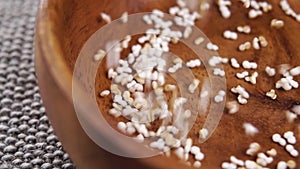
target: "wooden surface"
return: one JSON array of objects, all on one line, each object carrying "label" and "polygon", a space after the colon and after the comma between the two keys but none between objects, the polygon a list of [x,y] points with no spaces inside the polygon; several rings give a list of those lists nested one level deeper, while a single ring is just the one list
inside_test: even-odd
[{"label": "wooden surface", "polygon": [[[241,107],[240,111],[234,115],[224,114],[220,124],[213,136],[205,143],[200,146],[205,155],[202,168],[220,168],[221,161],[229,161],[229,156],[233,155],[245,160],[250,158],[244,155],[249,144],[254,141],[260,143],[265,151],[270,148],[276,148],[279,154],[274,161],[293,159],[282,148],[272,142],[270,138],[275,132],[282,133],[288,130],[298,132],[298,141],[300,138],[296,123],[288,124],[283,111],[291,107],[295,104],[300,104],[300,90],[284,91],[280,89],[277,93],[279,98],[274,101],[265,96],[265,92],[274,87],[276,81],[280,78],[279,74],[272,78],[268,77],[264,71],[266,65],[277,68],[281,64],[290,64],[294,66],[300,65],[300,23],[285,15],[278,6],[279,0],[273,0],[273,11],[253,20],[249,20],[244,9],[240,3],[235,2],[231,8],[232,12],[232,17],[226,20],[221,17],[214,2],[211,10],[208,14],[208,22],[198,22],[197,26],[205,33],[212,42],[218,44],[220,48],[219,53],[222,57],[234,57],[240,62],[246,59],[257,62],[259,75],[257,85],[252,85],[242,80],[237,80],[234,76],[237,71],[241,73],[242,69],[232,69],[229,65],[225,67],[227,76],[228,88],[241,84],[248,90],[251,96],[247,105]],[[71,73],[80,49],[89,36],[106,23],[99,16],[100,12],[109,13],[114,20],[121,15],[126,9],[129,13],[151,11],[154,7],[166,11],[175,2],[170,0],[164,1],[137,0],[117,1],[104,1],[94,0],[76,1],[66,0],[64,1],[49,1],[40,12],[38,28],[37,68],[43,97],[51,121],[58,136],[76,164],[82,169],[88,168],[119,168],[126,166],[126,168],[144,168],[138,160],[116,157],[98,148],[86,135],[80,127],[71,104]],[[236,47],[243,42],[250,41],[255,37],[261,35],[265,36],[270,45],[260,50],[251,50],[244,52],[239,52]],[[226,40],[221,36],[225,30],[235,30],[238,25],[250,24],[252,31],[250,35],[240,35],[237,41]],[[260,131],[256,137],[247,137],[241,125],[245,122],[249,122],[255,125]],[[166,159],[160,160],[156,158],[153,166],[157,168],[176,167],[178,163]],[[270,21],[274,18],[285,20],[285,26],[279,29],[271,28]],[[300,6],[298,1],[289,1],[296,12],[300,13]],[[227,99],[233,100],[237,97],[229,92]],[[151,164],[153,159],[145,161]],[[276,163],[272,163],[271,168],[274,168]],[[297,158],[297,163],[300,164],[300,158]],[[296,77],[296,81],[300,81],[300,77]],[[108,166],[103,167],[105,161]],[[43,78],[48,75],[52,78]],[[296,146],[300,147],[299,140]],[[50,44],[49,40],[56,44]],[[42,22],[51,22],[46,24]]]}]

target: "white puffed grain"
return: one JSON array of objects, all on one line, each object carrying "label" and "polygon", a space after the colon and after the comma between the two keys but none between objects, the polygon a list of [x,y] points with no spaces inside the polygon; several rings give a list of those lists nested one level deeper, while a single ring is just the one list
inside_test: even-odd
[{"label": "white puffed grain", "polygon": [[272,26],[270,27],[280,28],[284,26],[284,21],[283,20],[273,19],[272,18],[270,25]]},{"label": "white puffed grain", "polygon": [[247,155],[254,156],[261,148],[261,147],[258,143],[254,142],[250,144],[249,147],[246,152]]},{"label": "white puffed grain", "polygon": [[204,38],[200,36],[201,37],[199,37],[194,40],[194,44],[196,45],[200,45],[203,41],[204,43]]},{"label": "white puffed grain", "polygon": [[244,166],[244,161],[239,159],[234,156],[231,156],[230,159],[231,162],[239,166]]},{"label": "white puffed grain", "polygon": [[247,34],[251,33],[251,27],[249,25],[246,25],[242,26],[238,26],[237,29],[238,32]]},{"label": "white puffed grain", "polygon": [[206,46],[206,47],[208,50],[217,51],[219,50],[219,47],[216,45],[210,42],[208,42]]},{"label": "white puffed grain", "polygon": [[140,143],[144,142],[144,136],[142,134],[138,134],[135,139],[138,143]]},{"label": "white puffed grain", "polygon": [[248,76],[249,76],[249,72],[247,71],[243,71],[242,73],[238,73],[236,74],[237,78],[242,79]]},{"label": "white puffed grain", "polygon": [[200,83],[200,80],[196,79],[195,78],[189,86],[188,89],[190,93],[194,93],[195,91],[198,87]]},{"label": "white puffed grain", "polygon": [[230,101],[226,103],[226,108],[228,109],[228,113],[230,114],[234,114],[238,112],[239,110],[239,103],[238,105],[237,101]]},{"label": "white puffed grain", "polygon": [[100,14],[102,18],[106,23],[110,23],[111,21],[111,17],[107,14],[103,12]]},{"label": "white puffed grain", "polygon": [[259,41],[258,37],[254,37],[252,43],[254,49],[259,50],[260,48]]},{"label": "white puffed grain", "polygon": [[213,73],[214,75],[224,77],[225,75],[225,71],[223,69],[219,68],[214,68]]},{"label": "white puffed grain", "polygon": [[262,11],[254,9],[251,9],[248,14],[248,17],[251,19],[253,19],[257,18],[257,17],[262,15],[263,14]]},{"label": "white puffed grain", "polygon": [[103,90],[100,94],[101,97],[104,97],[110,94],[110,91],[108,90]]},{"label": "white puffed grain", "polygon": [[199,130],[199,137],[202,139],[206,139],[209,133],[207,129],[205,128],[203,128]]},{"label": "white puffed grain", "polygon": [[275,68],[272,68],[268,66],[266,66],[265,70],[268,75],[272,77],[273,76],[275,76],[276,72]]},{"label": "white puffed grain", "polygon": [[250,49],[251,47],[251,43],[247,41],[247,42],[240,44],[238,48],[240,52],[241,51],[245,51]]},{"label": "white puffed grain", "polygon": [[123,122],[118,122],[117,126],[120,131],[124,133],[126,133],[127,125]]},{"label": "white puffed grain", "polygon": [[193,164],[193,167],[198,168],[202,167],[201,166],[201,162],[197,161],[196,160]]},{"label": "white puffed grain", "polygon": [[283,161],[279,161],[281,162],[278,162],[277,167],[277,169],[287,169],[287,163]]},{"label": "white puffed grain", "polygon": [[286,146],[287,143],[285,139],[284,138],[280,138],[279,142],[278,143],[282,146]]},{"label": "white puffed grain", "polygon": [[300,66],[296,66],[298,67],[293,68],[289,71],[291,76],[296,76],[300,75]]},{"label": "white puffed grain", "polygon": [[253,136],[259,132],[259,131],[255,126],[250,123],[245,123],[244,122],[243,127],[245,130],[246,135]]},{"label": "white puffed grain", "polygon": [[277,95],[274,89],[272,89],[266,93],[266,96],[269,97],[274,100],[277,98]]},{"label": "white puffed grain", "polygon": [[289,168],[290,169],[295,169],[297,166],[296,162],[293,160],[289,160],[288,162],[287,160],[287,165]]},{"label": "white puffed grain", "polygon": [[223,32],[223,37],[227,39],[236,40],[238,39],[238,34],[237,33],[232,31],[227,30]]},{"label": "white puffed grain", "polygon": [[184,31],[183,36],[185,39],[188,39],[190,36],[192,32],[192,28],[190,27],[186,27]]},{"label": "white puffed grain", "polygon": [[105,57],[106,53],[104,50],[101,49],[99,50],[98,51],[93,57],[94,61],[99,61],[103,59]]},{"label": "white puffed grain", "polygon": [[122,22],[123,23],[127,23],[128,21],[128,12],[124,12],[121,16],[120,18]]},{"label": "white puffed grain", "polygon": [[234,68],[240,68],[240,64],[238,62],[235,58],[231,58],[230,60],[231,62],[231,66]]}]

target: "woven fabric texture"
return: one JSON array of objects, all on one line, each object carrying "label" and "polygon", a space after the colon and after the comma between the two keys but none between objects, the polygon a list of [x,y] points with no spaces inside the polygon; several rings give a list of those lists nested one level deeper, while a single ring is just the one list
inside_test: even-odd
[{"label": "woven fabric texture", "polygon": [[61,144],[56,137],[45,113],[45,109],[43,105],[37,84],[34,66],[34,44],[34,31],[37,11],[39,0],[0,0],[0,169],[51,169],[55,168],[64,169],[71,169],[75,168],[68,156],[64,151]]}]

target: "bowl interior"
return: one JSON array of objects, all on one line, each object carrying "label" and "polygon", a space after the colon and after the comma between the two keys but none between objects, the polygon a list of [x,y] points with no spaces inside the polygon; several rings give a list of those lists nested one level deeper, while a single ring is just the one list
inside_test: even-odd
[{"label": "bowl interior", "polygon": [[[287,27],[280,30],[270,29],[269,25],[272,18],[278,18],[283,17],[281,12],[276,5],[277,1],[272,2],[276,11],[260,20],[249,21],[246,14],[234,15],[230,20],[230,25],[228,21],[221,18],[217,9],[213,9],[211,16],[215,16],[214,21],[207,24],[198,25],[213,42],[217,42],[223,45],[219,52],[225,57],[238,57],[239,60],[251,59],[256,62],[262,67],[269,65],[279,65],[283,63],[289,63],[292,65],[300,65],[299,54],[300,52],[298,36],[294,36],[299,34],[299,25],[288,17],[284,17]],[[50,18],[53,22],[51,29],[52,29],[62,52],[64,63],[71,77],[77,57],[82,47],[86,41],[93,33],[106,24],[100,17],[101,12],[108,13],[114,19],[119,18],[124,11],[128,11],[129,14],[139,12],[150,12],[154,8],[160,9],[165,12],[170,6],[175,5],[175,1],[169,0],[125,0],[121,1],[113,0],[78,0],[76,1],[68,0],[62,1],[48,1],[55,7],[55,12],[51,12]],[[254,99],[248,104],[248,108],[241,109],[243,116],[238,115],[237,120],[228,116],[223,118],[218,129],[211,140],[203,146],[203,150],[208,150],[214,147],[222,149],[221,152],[215,151],[207,151],[207,161],[213,161],[220,160],[214,153],[220,153],[220,156],[229,157],[229,153],[242,154],[243,150],[242,147],[247,147],[248,143],[243,136],[242,122],[250,119],[260,128],[264,129],[264,134],[272,134],[275,129],[282,132],[290,126],[287,124],[282,124],[283,115],[273,116],[271,112],[276,112],[283,107],[290,107],[293,102],[300,102],[299,96],[300,90],[289,93],[279,92],[280,97],[278,102],[274,104],[273,102],[264,99],[264,92],[273,87],[269,79],[262,76],[260,80],[260,84],[255,88],[246,83],[255,100]],[[249,40],[249,36],[241,35],[237,41],[225,41],[221,35],[223,31],[229,29],[234,30],[237,25],[251,24],[253,28],[260,28],[254,30],[253,34],[257,36],[263,34],[269,41],[269,48],[259,52],[252,50],[241,54],[238,50],[233,50],[233,46],[237,47],[237,45]],[[237,71],[226,67],[226,72],[230,75],[234,75]],[[234,6],[231,10],[237,13],[243,13],[241,8]],[[260,114],[254,114],[253,107],[261,107]],[[230,80],[227,85],[231,87],[236,86],[236,81]],[[261,137],[255,141],[266,142],[265,138]],[[233,99],[234,95],[228,95],[229,99]],[[205,162],[204,166],[210,166],[209,162]],[[280,129],[273,126],[280,126]],[[292,0],[292,4],[297,3]],[[219,164],[211,164],[216,166]],[[232,128],[236,129],[233,132]],[[177,164],[171,163],[175,166]]]},{"label": "bowl interior", "polygon": [[[144,12],[151,12],[154,8],[159,9],[167,13],[169,7],[175,5],[176,2],[171,0],[162,1],[154,0],[137,0],[115,1],[104,1],[90,0],[82,1],[84,0],[76,1],[66,0],[61,2],[55,1],[49,1],[50,5],[48,6],[54,6],[54,11],[50,12],[50,19],[52,22],[51,28],[54,33],[60,50],[61,50],[63,58],[62,58],[67,69],[65,69],[71,76],[79,53],[84,44],[90,36],[94,33],[100,28],[107,23],[101,19],[100,13],[104,12],[110,15],[112,19],[116,19],[120,17],[124,11],[128,11],[129,14],[133,13]],[[178,167],[178,164],[173,163],[169,163],[168,167],[174,167]],[[163,167],[165,163],[161,162],[161,164],[153,164],[154,166],[158,165]]]},{"label": "bowl interior", "polygon": [[59,12],[58,16],[55,21],[55,31],[58,35],[59,41],[61,44],[64,55],[65,62],[72,71],[77,57],[83,45],[86,41],[93,33],[106,24],[107,23],[101,19],[100,13],[103,12],[109,14],[113,20],[119,18],[125,10],[129,14],[141,12],[151,12],[155,8],[163,10],[166,13],[169,6],[175,5],[175,1],[169,0],[162,1],[156,0],[126,0],[122,1],[112,0],[105,0],[101,1],[95,0],[85,0],[73,1],[67,0],[60,3],[61,6],[57,6]]}]

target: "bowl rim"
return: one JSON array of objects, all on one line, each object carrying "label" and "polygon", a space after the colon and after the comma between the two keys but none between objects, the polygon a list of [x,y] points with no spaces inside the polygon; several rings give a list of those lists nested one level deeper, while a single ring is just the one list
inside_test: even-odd
[{"label": "bowl rim", "polygon": [[35,42],[39,49],[38,49],[41,53],[39,56],[44,62],[47,66],[45,67],[48,69],[51,76],[69,102],[72,103],[72,74],[70,68],[66,65],[65,60],[63,56],[63,52],[61,48],[58,44],[59,41],[54,31],[54,26],[50,19],[50,13],[56,14],[55,10],[49,7],[49,2],[52,2],[48,0],[41,0],[39,6],[37,18],[36,23],[36,29]]}]

